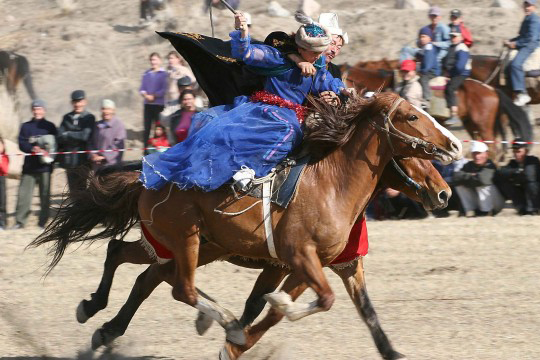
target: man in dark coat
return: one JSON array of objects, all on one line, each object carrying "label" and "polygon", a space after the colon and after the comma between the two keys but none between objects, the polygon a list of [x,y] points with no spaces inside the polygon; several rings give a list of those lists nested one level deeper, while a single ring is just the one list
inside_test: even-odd
[{"label": "man in dark coat", "polygon": [[[85,92],[81,90],[72,91],[71,98],[71,102],[74,110],[65,114],[58,130],[57,142],[59,146],[59,150],[68,152],[73,151],[81,151],[88,150],[89,143],[95,124],[95,116],[86,110],[87,102]],[[66,169],[69,190],[81,189],[84,184],[84,180],[81,176],[81,172],[78,168],[82,166],[88,166],[89,163],[87,154],[82,153],[80,154],[69,154],[61,155],[60,160],[61,166]]]},{"label": "man in dark coat", "polygon": [[505,166],[498,170],[497,174],[498,180],[498,184],[504,195],[512,200],[514,207],[520,215],[535,215],[539,214],[540,203],[540,160],[535,156],[529,155],[528,144],[520,143],[522,139],[516,139],[513,145],[514,158]]}]

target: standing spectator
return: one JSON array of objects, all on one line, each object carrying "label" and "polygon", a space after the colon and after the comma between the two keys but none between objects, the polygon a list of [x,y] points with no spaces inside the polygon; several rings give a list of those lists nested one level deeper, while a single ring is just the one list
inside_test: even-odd
[{"label": "standing spectator", "polygon": [[453,182],[456,186],[456,191],[461,201],[467,217],[484,216],[489,214],[494,215],[498,213],[504,206],[504,199],[493,182],[496,169],[494,164],[488,157],[488,146],[484,143],[474,141],[471,149],[473,160],[465,164],[459,171],[455,171],[453,175]]},{"label": "standing spectator", "polygon": [[527,92],[525,84],[525,75],[523,66],[528,57],[540,46],[540,17],[535,13],[537,0],[527,0],[523,2],[524,11],[526,16],[521,25],[518,37],[504,41],[504,45],[511,49],[517,49],[518,53],[507,68],[509,69],[512,88],[516,96],[514,103],[518,106],[523,106],[529,103],[531,99]]},{"label": "standing spectator", "polygon": [[193,83],[190,77],[188,76],[184,76],[177,81],[177,85],[179,93],[180,94],[185,90],[191,90],[194,92],[195,96],[195,105],[198,109],[202,109],[205,108],[203,96],[197,95],[201,93],[200,89],[196,90],[193,85],[197,85],[197,83]]},{"label": "standing spectator", "polygon": [[422,87],[419,81],[419,77],[416,72],[416,62],[413,60],[404,60],[400,66],[400,70],[403,81],[398,84],[396,91],[400,96],[412,104],[420,108],[424,108],[426,106],[423,102],[423,92]]},{"label": "standing spectator", "polygon": [[[441,60],[446,56],[446,52],[450,45],[450,35],[449,37],[450,30],[448,26],[440,22],[441,18],[441,9],[437,6],[432,6],[429,10],[428,15],[431,21],[431,24],[427,25],[420,29],[419,34],[428,34],[433,42],[433,46],[436,47],[437,52],[437,61],[440,65]],[[414,59],[420,50],[419,48],[405,47],[401,50],[400,57],[400,61],[408,59]],[[418,47],[423,47],[419,43]]]},{"label": "standing spectator", "polygon": [[419,73],[420,75],[420,83],[422,88],[424,103],[427,105],[431,99],[431,89],[429,83],[434,77],[440,75],[440,71],[437,60],[437,49],[432,45],[430,32],[425,28],[423,28],[420,33],[419,38],[419,42],[422,47],[421,51],[417,55],[421,62]]},{"label": "standing spectator", "polygon": [[112,100],[106,99],[102,101],[102,120],[98,121],[94,129],[92,137],[91,148],[100,152],[90,154],[90,160],[92,164],[92,168],[95,170],[104,165],[118,164],[122,161],[123,151],[102,151],[105,150],[115,150],[124,149],[125,141],[127,137],[125,128],[123,124],[115,115],[115,104]]},{"label": "standing spectator", "polygon": [[151,68],[145,72],[142,78],[141,86],[139,90],[141,95],[144,99],[144,126],[143,143],[146,144],[148,140],[153,123],[159,123],[160,115],[161,111],[164,109],[165,99],[165,95],[167,90],[168,82],[167,83],[168,76],[167,72],[161,68],[162,61],[160,55],[154,52],[149,57]]},{"label": "standing spectator", "polygon": [[148,151],[149,153],[162,152],[166,151],[170,146],[164,126],[160,125],[156,125],[154,132],[154,137],[149,139],[148,146],[156,148]]},{"label": "standing spectator", "polygon": [[168,73],[168,84],[166,96],[166,105],[165,109],[162,113],[163,116],[169,116],[179,109],[179,96],[181,92],[179,89],[178,83],[179,79],[186,77],[189,79],[189,83],[190,87],[196,81],[193,73],[183,58],[176,51],[172,51],[167,55],[168,63],[167,71]]},{"label": "standing spectator", "polygon": [[23,164],[22,175],[20,183],[16,208],[16,223],[13,229],[20,229],[25,227],[30,211],[34,187],[37,181],[39,187],[40,207],[41,206],[38,225],[42,228],[44,228],[49,217],[50,189],[51,173],[53,169],[52,164],[52,160],[49,156],[44,144],[48,141],[47,137],[56,136],[57,132],[56,126],[51,122],[45,119],[46,110],[44,101],[38,99],[33,101],[31,107],[33,116],[31,120],[22,124],[19,134],[19,148],[26,153],[44,153],[44,156],[26,156]]},{"label": "standing spectator", "polygon": [[538,214],[540,206],[540,182],[540,160],[535,156],[529,155],[528,145],[521,143],[523,139],[516,139],[512,147],[513,149],[514,158],[505,166],[498,171],[499,186],[504,194],[512,200],[514,207],[520,215]]},{"label": "standing spectator", "polygon": [[[170,128],[172,141],[171,144],[175,144],[181,142],[186,139],[189,133],[192,122],[191,120],[194,114],[200,112],[195,105],[195,95],[193,91],[189,89],[182,91],[180,98],[181,108],[170,117]],[[199,123],[195,132],[206,123],[206,121],[203,123]]]},{"label": "standing spectator", "polygon": [[469,49],[462,41],[462,34],[459,32],[451,32],[451,38],[452,44],[446,56],[443,60],[443,70],[449,75],[450,79],[445,89],[445,96],[448,108],[450,109],[451,117],[444,123],[447,125],[456,125],[460,123],[460,119],[458,115],[458,106],[456,92],[470,74],[471,66],[469,59]]},{"label": "standing spectator", "polygon": [[450,33],[457,32],[461,33],[463,39],[463,43],[469,48],[471,48],[473,44],[473,40],[472,35],[470,31],[464,24],[462,16],[462,12],[458,9],[453,9],[450,13],[450,19],[451,21],[449,25]]},{"label": "standing spectator", "polygon": [[6,228],[7,222],[7,208],[6,185],[6,177],[8,173],[9,157],[5,153],[5,145],[3,140],[0,135],[0,231],[2,231]]},{"label": "standing spectator", "polygon": [[[95,116],[86,110],[87,101],[84,90],[74,90],[71,95],[71,103],[73,107],[72,111],[64,115],[58,131],[57,141],[59,146],[60,151],[70,152],[71,151],[81,151],[88,150],[92,132],[95,126]],[[72,191],[78,189],[82,190],[84,187],[84,180],[77,169],[81,166],[88,165],[88,158],[87,154],[82,153],[80,154],[65,154],[60,156],[60,163],[62,167],[66,169],[69,190]]]}]

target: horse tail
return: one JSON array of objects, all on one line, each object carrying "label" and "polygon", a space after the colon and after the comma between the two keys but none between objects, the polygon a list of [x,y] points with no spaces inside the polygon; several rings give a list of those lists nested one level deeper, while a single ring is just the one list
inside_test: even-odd
[{"label": "horse tail", "polygon": [[510,126],[515,137],[520,137],[526,141],[532,141],[533,136],[533,132],[532,127],[529,121],[527,113],[520,107],[514,104],[509,96],[499,89],[495,89],[499,98],[499,114],[505,114],[509,117]]},{"label": "horse tail", "polygon": [[23,80],[24,84],[29,96],[32,100],[36,100],[37,96],[34,89],[29,63],[26,57],[18,55],[17,62],[17,68],[18,74]]},{"label": "horse tail", "polygon": [[[122,239],[138,221],[138,199],[144,186],[138,181],[140,172],[132,171],[115,171],[104,175],[98,174],[88,175],[87,188],[70,192],[59,208],[57,214],[41,235],[31,242],[27,247],[37,247],[48,243],[52,243],[48,253],[53,257],[46,273],[50,272],[60,261],[67,247],[72,243],[93,242],[102,239],[118,238]],[[90,234],[99,225],[103,226],[97,232]]]}]

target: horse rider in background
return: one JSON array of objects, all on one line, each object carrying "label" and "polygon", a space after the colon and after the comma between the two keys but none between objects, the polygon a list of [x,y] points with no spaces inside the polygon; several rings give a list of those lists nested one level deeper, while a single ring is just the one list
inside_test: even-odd
[{"label": "horse rider in background", "polygon": [[439,63],[437,59],[437,49],[432,42],[432,32],[427,28],[425,27],[420,30],[419,37],[419,43],[421,47],[420,51],[417,53],[417,57],[421,64],[419,69],[420,81],[422,88],[424,102],[427,108],[431,98],[431,91],[429,81],[435,77],[440,75],[440,70]]},{"label": "horse rider in background", "polygon": [[402,62],[400,66],[400,70],[403,81],[400,82],[396,88],[396,92],[403,98],[409,102],[413,105],[419,108],[423,108],[424,107],[422,86],[419,81],[420,79],[416,72],[416,61],[408,59]]},{"label": "horse rider in background", "polygon": [[473,44],[473,40],[471,32],[464,24],[462,16],[462,12],[458,9],[453,9],[450,13],[450,19],[451,21],[449,25],[450,33],[457,32],[461,33],[463,39],[463,43],[469,48],[471,48]]},{"label": "horse rider in background", "polygon": [[531,99],[527,92],[525,82],[525,74],[523,66],[528,57],[537,49],[540,44],[540,17],[535,13],[536,9],[537,0],[527,0],[522,3],[526,15],[520,27],[519,36],[509,40],[504,40],[504,46],[509,48],[518,50],[518,54],[512,61],[509,67],[509,72],[512,88],[516,96],[514,103],[518,106],[523,106],[529,103]]},{"label": "horse rider in background", "polygon": [[457,125],[460,121],[458,114],[458,106],[456,92],[470,74],[471,69],[469,49],[464,43],[463,40],[462,33],[457,32],[450,33],[452,44],[448,51],[448,52],[442,63],[444,72],[448,74],[450,80],[447,84],[445,90],[445,96],[448,108],[450,109],[451,117],[444,123],[447,125]]}]

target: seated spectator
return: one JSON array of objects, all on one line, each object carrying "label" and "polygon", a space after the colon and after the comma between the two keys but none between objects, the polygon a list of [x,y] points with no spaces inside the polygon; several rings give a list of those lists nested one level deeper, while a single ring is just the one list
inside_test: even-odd
[{"label": "seated spectator", "polygon": [[467,217],[491,215],[496,215],[504,206],[504,199],[494,184],[494,177],[496,169],[495,165],[488,157],[488,146],[484,143],[475,141],[472,145],[471,153],[472,151],[473,160],[468,162],[458,171],[454,172],[452,180],[465,211]]},{"label": "seated spectator", "polygon": [[149,154],[157,152],[163,152],[167,150],[170,146],[169,142],[167,138],[165,127],[161,125],[156,125],[154,132],[154,136],[148,140],[148,147],[153,147],[157,149],[148,150]]},{"label": "seated spectator", "polygon": [[406,60],[401,63],[400,70],[402,77],[403,81],[398,84],[396,91],[401,97],[408,101],[412,104],[420,108],[424,108],[423,98],[423,94],[422,87],[419,81],[419,77],[416,72],[416,62],[413,60]]},{"label": "seated spectator", "polygon": [[432,212],[435,217],[442,218],[450,216],[449,210],[454,210],[459,212],[459,216],[464,216],[465,214],[463,207],[461,203],[458,195],[456,194],[455,185],[453,181],[453,175],[455,171],[458,171],[469,161],[465,159],[461,159],[451,163],[447,165],[443,165],[439,160],[433,160],[432,162],[434,166],[438,171],[450,187],[453,195],[448,199],[448,206],[443,209],[433,210]]},{"label": "seated spectator", "polygon": [[367,210],[366,215],[369,219],[381,220],[390,219],[396,220],[399,219],[421,219],[427,217],[427,213],[420,204],[412,200],[402,193],[391,188],[386,188],[377,194],[370,203]]},{"label": "seated spectator", "polygon": [[6,185],[6,178],[8,173],[9,161],[9,157],[5,153],[5,145],[3,140],[0,135],[0,231],[2,231],[6,228],[7,222],[7,208]]},{"label": "seated spectator", "polygon": [[171,144],[175,144],[184,141],[189,134],[190,128],[192,124],[191,119],[195,113],[200,112],[195,105],[195,95],[193,90],[186,89],[188,90],[183,90],[180,96],[180,100],[181,108],[170,117],[170,130],[171,134],[170,138],[172,139]]},{"label": "seated spectator", "polygon": [[[86,110],[87,102],[85,92],[81,90],[72,91],[71,97],[72,111],[64,115],[58,131],[57,141],[59,146],[59,150],[67,152],[74,151],[83,151],[88,149],[95,123],[95,116]],[[69,190],[80,189],[84,186],[84,180],[80,176],[80,172],[75,169],[81,166],[89,166],[87,154],[82,153],[80,154],[65,154],[60,156],[60,165],[66,169]]]},{"label": "seated spectator", "polygon": [[431,99],[431,89],[429,83],[429,81],[440,74],[440,71],[437,60],[437,49],[432,45],[430,32],[427,29],[423,28],[420,33],[419,37],[419,41],[422,47],[417,56],[421,63],[419,72],[420,76],[420,83],[422,87],[423,97],[425,103],[427,104]]},{"label": "seated spectator", "polygon": [[120,164],[123,156],[123,151],[103,151],[106,150],[113,150],[124,149],[125,141],[127,137],[124,125],[115,115],[115,104],[112,100],[106,99],[102,101],[102,120],[96,123],[92,136],[91,149],[100,151],[90,155],[90,160],[92,165],[92,169],[95,170],[105,165]]},{"label": "seated spectator", "polygon": [[457,125],[461,122],[458,113],[458,106],[456,92],[470,74],[471,70],[471,65],[469,60],[470,56],[468,47],[462,42],[462,35],[458,32],[453,32],[450,34],[452,43],[445,58],[443,60],[443,69],[446,75],[450,76],[450,80],[446,86],[445,91],[445,96],[448,107],[451,113],[451,118],[444,122],[447,125]]},{"label": "seated spectator", "polygon": [[539,191],[540,183],[540,160],[535,156],[529,155],[528,145],[524,144],[516,143],[522,141],[521,139],[516,139],[513,145],[513,150],[514,158],[505,166],[498,170],[498,184],[503,194],[512,200],[514,208],[517,210],[519,215],[539,214],[540,196]]},{"label": "seated spectator", "polygon": [[471,48],[473,44],[473,39],[470,31],[464,24],[462,16],[462,12],[458,9],[453,9],[450,13],[450,19],[451,21],[449,25],[450,33],[457,32],[461,33],[463,39],[463,43],[469,48]]},{"label": "seated spectator", "polygon": [[45,155],[39,156],[26,156],[24,160],[16,207],[16,223],[13,229],[21,229],[25,226],[31,211],[30,212],[35,183],[39,185],[40,210],[38,226],[44,228],[49,218],[50,192],[50,185],[53,159],[48,154],[47,147],[53,148],[52,140],[57,133],[57,128],[53,123],[45,119],[45,102],[41,100],[35,100],[31,103],[33,116],[31,120],[22,124],[19,134],[19,148],[26,153],[42,153]]}]

